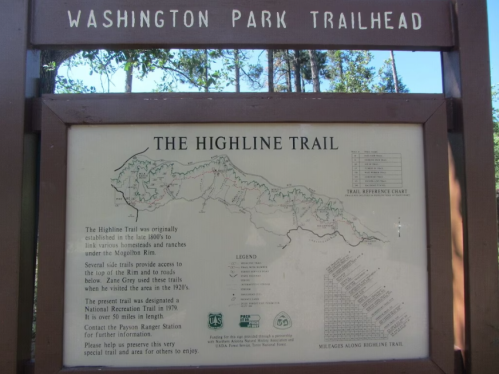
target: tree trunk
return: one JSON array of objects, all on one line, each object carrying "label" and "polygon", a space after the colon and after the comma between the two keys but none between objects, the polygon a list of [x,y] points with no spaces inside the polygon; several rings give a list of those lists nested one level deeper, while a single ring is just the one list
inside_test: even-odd
[{"label": "tree trunk", "polygon": [[[42,50],[40,58],[41,62],[40,71],[40,86],[39,88],[40,94],[51,93],[55,93],[56,82],[56,78],[58,69],[63,62],[80,51],[76,50]],[[50,65],[53,63],[53,66]]]},{"label": "tree trunk", "polygon": [[396,93],[399,93],[399,87],[398,78],[395,61],[393,50],[390,51],[391,59],[392,71],[394,84]]},{"label": "tree trunk", "polygon": [[128,68],[126,71],[126,78],[125,89],[125,93],[130,93],[132,92],[133,72],[133,61],[131,55],[132,54],[128,54],[127,62]]},{"label": "tree trunk", "polygon": [[208,77],[209,73],[208,66],[208,50],[206,49],[204,50],[205,56],[205,78],[205,92],[209,92]]},{"label": "tree trunk", "polygon": [[291,74],[291,68],[289,52],[288,50],[285,50],[284,53],[287,68],[286,75],[286,80],[288,92],[294,92],[292,91]]},{"label": "tree trunk", "polygon": [[[333,56],[333,63],[337,62],[337,66],[339,71],[339,77],[341,82],[343,82],[344,77],[343,66],[343,58],[342,51],[340,50],[336,51],[332,50],[331,52],[330,50],[330,55]],[[336,77],[336,70],[335,72],[334,71]]]},{"label": "tree trunk", "polygon": [[343,59],[342,53],[340,50],[338,56],[339,60],[340,78],[340,79],[343,84],[344,80],[343,61]]},{"label": "tree trunk", "polygon": [[235,90],[238,94],[240,91],[240,74],[239,55],[239,50],[237,49],[234,50],[235,71]]},{"label": "tree trunk", "polygon": [[310,58],[311,69],[313,85],[313,92],[320,92],[320,83],[317,64],[317,56],[315,51],[313,50],[308,50]]},{"label": "tree trunk", "polygon": [[269,49],[268,51],[267,49],[268,65],[268,88],[269,92],[274,92],[274,55],[273,50]]},{"label": "tree trunk", "polygon": [[300,54],[299,50],[294,50],[294,57],[293,61],[295,76],[295,92],[301,92],[301,67]]}]

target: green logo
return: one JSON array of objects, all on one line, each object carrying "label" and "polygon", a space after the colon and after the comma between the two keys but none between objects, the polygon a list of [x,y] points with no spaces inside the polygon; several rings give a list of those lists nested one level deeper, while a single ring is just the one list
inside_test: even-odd
[{"label": "green logo", "polygon": [[242,328],[258,328],[259,326],[260,316],[258,315],[240,315],[240,321],[239,326]]},{"label": "green logo", "polygon": [[277,314],[277,315],[274,319],[274,321],[273,326],[278,329],[287,329],[291,327],[292,326],[292,322],[290,316],[285,312],[281,312]]},{"label": "green logo", "polygon": [[223,327],[223,317],[222,313],[209,313],[208,320],[208,327],[211,329],[219,329]]}]

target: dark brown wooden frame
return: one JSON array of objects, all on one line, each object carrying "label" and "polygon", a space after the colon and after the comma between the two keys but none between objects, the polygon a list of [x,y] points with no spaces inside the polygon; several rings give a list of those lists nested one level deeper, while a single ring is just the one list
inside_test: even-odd
[{"label": "dark brown wooden frame", "polygon": [[[383,49],[438,50],[442,53],[445,98],[452,98],[453,110],[450,118],[453,126],[449,136],[463,193],[462,202],[464,234],[464,251],[466,326],[466,343],[463,348],[467,373],[497,373],[499,366],[499,295],[497,257],[496,199],[494,188],[494,174],[490,85],[490,66],[488,58],[487,15],[486,0],[431,0],[449,6],[451,23],[443,33],[448,36],[437,42],[432,41],[409,43],[395,39],[359,40],[328,40],[326,47],[332,49]],[[0,167],[0,193],[6,197],[0,210],[0,236],[2,240],[0,251],[0,320],[2,335],[0,343],[0,367],[4,373],[12,374],[31,368],[22,364],[30,359],[31,335],[29,328],[32,306],[29,301],[33,291],[33,260],[36,245],[28,243],[25,227],[36,230],[36,225],[30,222],[30,213],[24,214],[23,205],[34,211],[37,205],[25,200],[21,191],[23,184],[31,185],[23,175],[26,167],[23,163],[23,138],[38,127],[31,127],[31,104],[24,98],[35,96],[36,88],[24,84],[36,77],[40,63],[30,63],[25,54],[36,56],[37,50],[51,47],[88,48],[145,48],[144,40],[134,36],[115,41],[101,38],[78,40],[45,29],[56,25],[51,14],[66,2],[59,0],[18,0],[6,3],[0,15],[1,49],[9,51],[0,57],[0,107],[1,111],[0,122],[0,153],[3,161]],[[267,48],[284,46],[293,47],[293,41],[271,46],[263,37],[255,44]],[[98,0],[81,2],[82,10],[99,3]],[[307,40],[305,48],[319,48],[311,41]],[[165,47],[162,41],[152,40],[154,46]],[[178,40],[185,48],[196,44]],[[211,41],[202,48],[209,48],[215,42]],[[47,8],[45,16],[39,10]],[[115,5],[119,0],[109,0]]]},{"label": "dark brown wooden frame", "polygon": [[[381,95],[357,94],[353,95],[337,94],[145,94],[131,95],[117,94],[113,95],[48,95],[43,97],[41,105],[42,153],[41,178],[38,313],[38,325],[35,370],[37,374],[47,374],[76,372],[84,374],[123,372],[132,374],[157,373],[175,373],[199,371],[210,373],[248,373],[257,371],[263,373],[319,373],[324,372],[347,373],[454,373],[452,306],[452,283],[447,148],[447,106],[443,95]],[[63,342],[64,282],[66,194],[67,127],[82,124],[132,124],[165,123],[242,123],[273,122],[342,123],[421,123],[424,128],[424,151],[425,159],[430,325],[429,329],[430,355],[429,359],[316,364],[243,366],[191,368],[92,368],[88,367],[64,369],[62,365]]]}]

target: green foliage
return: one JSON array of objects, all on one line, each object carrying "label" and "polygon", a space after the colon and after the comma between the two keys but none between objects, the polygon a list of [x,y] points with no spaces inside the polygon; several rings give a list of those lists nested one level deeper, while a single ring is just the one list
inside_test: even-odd
[{"label": "green foliage", "polygon": [[[228,90],[232,87],[239,87],[243,80],[246,84],[246,88],[257,91],[265,90],[267,83],[267,60],[262,64],[259,57],[268,55],[264,51],[197,49],[198,50],[139,49],[135,50],[98,50],[84,51],[74,54],[63,64],[68,70],[68,74],[56,78],[56,93],[87,93],[116,91],[115,84],[124,85],[126,90],[131,90],[132,79],[144,79],[154,72],[156,80],[155,92],[174,92],[187,88],[205,92]],[[350,93],[367,92],[394,92],[394,81],[391,69],[391,60],[387,60],[378,72],[372,65],[373,55],[368,51],[333,50],[335,51],[316,51],[318,75],[323,86],[329,84],[329,88],[325,91]],[[313,86],[309,51],[274,50],[273,80],[275,92],[290,92],[300,89],[305,92]],[[89,68],[89,75],[99,77],[99,83],[94,83],[95,87],[88,87],[83,80],[72,77],[71,69],[84,66]],[[116,82],[115,74],[120,70],[126,72],[126,82]],[[48,63],[43,67],[47,71],[57,71],[57,65]],[[399,92],[409,92],[399,75]]]},{"label": "green foliage", "polygon": [[292,53],[288,50],[274,50],[274,92],[292,92],[292,61],[293,57]]},{"label": "green foliage", "polygon": [[[157,68],[157,66],[164,64],[174,56],[166,49],[144,49],[140,50],[97,50],[83,51],[74,55],[63,64],[70,72],[72,68],[83,66],[88,66],[89,70],[89,75],[99,75],[101,85],[100,90],[103,92],[110,92],[113,81],[113,77],[116,72],[121,69],[128,72],[134,72],[138,79],[142,79]],[[74,81],[68,78],[66,84],[62,81],[66,78],[58,76],[56,92],[60,93],[67,92],[74,92],[83,93],[96,92],[86,88],[83,84],[72,90],[68,85],[72,82],[82,82],[80,81]]]},{"label": "green foliage", "polygon": [[179,50],[171,54],[170,59],[160,61],[155,67],[163,72],[161,82],[156,86],[156,91],[165,92],[177,91],[178,83],[186,85],[191,88],[195,88],[201,91],[220,91],[228,85],[230,67],[216,63],[221,59],[226,57],[223,50],[217,50],[199,49],[197,50]]},{"label": "green foliage", "polygon": [[56,76],[56,88],[57,92],[62,94],[67,93],[96,93],[96,90],[94,86],[89,87],[84,84],[82,80],[75,80],[67,78],[60,76]]},{"label": "green foliage", "polygon": [[[234,86],[241,83],[241,79],[245,81],[251,89],[255,91],[262,90],[265,86],[266,83],[263,76],[263,67],[260,61],[261,52],[258,59],[254,62],[251,61],[252,55],[250,51],[237,49],[239,50],[222,50],[219,62],[223,68],[220,69],[222,81],[220,86],[224,85],[225,87]],[[239,75],[235,74],[238,69]],[[240,82],[236,82],[238,78]]]},{"label": "green foliage", "polygon": [[[384,60],[384,65],[379,69],[378,74],[380,81],[374,87],[374,92],[396,93],[395,86],[394,76],[392,68],[392,59]],[[398,85],[399,93],[407,93],[410,91],[403,82],[401,76],[397,73]]]},{"label": "green foliage", "polygon": [[[295,83],[297,79],[296,74],[298,74],[298,79],[301,83],[301,92],[306,92],[305,83],[312,85],[312,76],[310,58],[308,51],[306,50],[297,51],[283,50],[274,50],[274,70],[273,75],[275,92],[293,92],[295,89]],[[322,51],[316,51],[317,62],[317,66],[320,78],[327,78],[329,72],[327,64],[327,53]]]},{"label": "green foliage", "polygon": [[349,50],[347,51],[335,50],[333,51],[328,51],[328,55],[330,62],[329,71],[330,91],[335,92],[355,93],[366,92],[372,92],[375,75],[375,68],[369,65],[374,57],[370,51],[357,51]]},{"label": "green foliage", "polygon": [[[221,90],[220,82],[221,72],[217,69],[212,68],[212,62],[221,56],[221,50],[215,50],[197,49],[199,50],[179,50],[175,58],[171,60],[166,64],[162,64],[158,67],[164,71],[163,82],[168,82],[168,87],[171,87],[171,82],[177,81],[199,90],[209,91],[210,89]],[[158,88],[161,88],[161,84]]]},{"label": "green foliage", "polygon": [[263,72],[264,70],[262,65],[258,63],[259,64],[247,64],[245,68],[243,64],[241,67],[241,71],[243,74],[243,78],[248,84],[252,90],[260,90],[264,88],[266,83],[263,79]]},{"label": "green foliage", "polygon": [[499,131],[499,108],[498,110],[497,105],[499,102],[499,93],[498,88],[499,84],[492,86],[492,97],[493,111],[493,115],[494,129],[498,129]]},{"label": "green foliage", "polygon": [[[213,68],[214,62],[221,58],[223,54],[221,50],[185,50],[171,51],[167,49],[142,49],[138,50],[99,50],[83,51],[74,55],[63,64],[70,72],[73,67],[88,66],[90,75],[98,75],[100,79],[100,92],[109,92],[114,85],[113,78],[117,71],[122,70],[136,78],[143,79],[153,72],[158,71],[162,72],[161,82],[157,84],[156,91],[176,91],[179,83],[188,85],[189,87],[207,91],[211,90],[220,91],[223,87],[224,82],[228,80],[228,70],[223,68]],[[58,76],[56,93],[89,93],[97,91],[92,87],[86,87],[81,80],[74,80],[68,77]],[[45,68],[50,69],[51,65]]]},{"label": "green foliage", "polygon": [[[82,66],[87,66],[89,69],[89,75],[99,74],[102,92],[109,92],[112,79],[112,77],[118,68],[113,64],[113,60],[108,51],[91,50],[93,51],[84,51],[74,55],[63,63],[62,66],[68,68],[68,75],[67,77],[59,75],[56,78],[56,93],[89,93],[89,88],[80,80],[74,80],[69,77],[73,68],[76,68]],[[75,83],[76,83],[75,87],[70,86]]]},{"label": "green foliage", "polygon": [[[315,52],[317,60],[317,66],[320,78],[324,79],[328,79],[330,76],[330,71],[328,67],[328,56],[327,52],[317,50]],[[301,72],[303,79],[311,84],[312,82],[312,74],[310,60],[310,55],[305,51],[301,51],[300,55],[302,63],[301,66]]]},{"label": "green foliage", "polygon": [[43,69],[46,71],[55,71],[57,68],[55,61],[50,61],[52,62],[43,65]]}]

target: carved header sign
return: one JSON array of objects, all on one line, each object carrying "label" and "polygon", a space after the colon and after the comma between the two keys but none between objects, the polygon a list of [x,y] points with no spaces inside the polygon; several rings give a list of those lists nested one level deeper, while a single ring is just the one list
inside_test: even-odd
[{"label": "carved header sign", "polygon": [[67,2],[60,0],[35,0],[31,42],[37,46],[109,46],[113,45],[126,46],[209,47],[219,48],[228,47],[250,48],[288,46],[292,47],[329,48],[336,46],[343,48],[396,49],[429,50],[453,47],[453,42],[450,0],[415,0],[411,1],[389,0],[315,0],[311,1],[295,0],[255,0],[251,1],[239,0],[84,0]]}]

